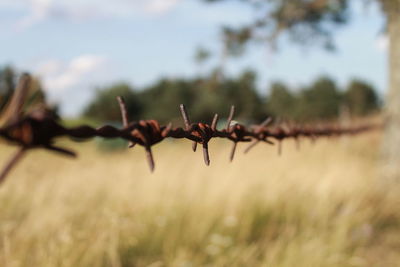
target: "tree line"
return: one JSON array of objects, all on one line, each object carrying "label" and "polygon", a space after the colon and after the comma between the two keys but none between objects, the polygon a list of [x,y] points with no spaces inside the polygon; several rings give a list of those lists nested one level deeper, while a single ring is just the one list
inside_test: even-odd
[{"label": "tree line", "polygon": [[[204,77],[184,78],[163,78],[144,88],[136,88],[128,83],[121,82],[98,88],[93,98],[83,110],[82,116],[100,122],[118,122],[122,119],[116,97],[123,96],[127,104],[128,113],[131,120],[147,119],[156,119],[163,123],[180,121],[179,104],[183,103],[188,107],[192,120],[206,122],[210,121],[215,113],[226,116],[231,105],[235,105],[237,111],[236,120],[250,122],[257,122],[268,116],[294,121],[305,122],[336,119],[344,112],[354,117],[365,116],[378,111],[380,107],[380,101],[375,89],[371,84],[359,79],[354,79],[344,88],[340,88],[333,79],[323,76],[305,86],[294,88],[283,82],[273,82],[265,91],[265,95],[257,86],[257,74],[253,71],[247,70],[236,77],[221,77],[217,71]],[[18,72],[10,67],[2,67],[0,71],[0,111],[5,108],[7,103],[16,87]],[[33,78],[34,82],[28,97],[27,107],[45,103],[45,93],[38,78]]]},{"label": "tree line", "polygon": [[84,110],[83,116],[100,121],[120,121],[120,113],[118,105],[114,98],[119,95],[124,97],[127,103],[130,120],[147,119],[156,119],[163,123],[181,120],[178,108],[180,103],[185,103],[193,120],[206,122],[210,121],[215,113],[226,117],[231,105],[235,105],[237,112],[236,119],[241,121],[252,122],[260,121],[267,116],[300,122],[307,122],[336,119],[342,114],[347,114],[353,117],[365,116],[378,111],[380,107],[380,100],[374,87],[367,82],[360,79],[352,79],[345,88],[340,88],[334,80],[326,76],[320,77],[308,85],[298,88],[294,88],[280,81],[274,82],[267,89],[265,95],[256,87],[256,72],[248,70],[234,78],[219,78],[217,73],[212,73],[208,77],[160,79],[153,84],[144,88],[134,88],[129,84],[123,82],[104,87],[98,88],[93,99]]}]

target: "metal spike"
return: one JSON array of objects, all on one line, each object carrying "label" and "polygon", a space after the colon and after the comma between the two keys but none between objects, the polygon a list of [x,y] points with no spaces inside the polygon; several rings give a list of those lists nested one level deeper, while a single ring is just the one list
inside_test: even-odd
[{"label": "metal spike", "polygon": [[265,127],[269,125],[273,120],[271,117],[269,117],[265,119],[260,125],[260,127]]},{"label": "metal spike", "polygon": [[193,152],[196,152],[197,148],[197,142],[193,142],[192,144],[192,148]]},{"label": "metal spike", "polygon": [[[124,128],[127,128],[129,124],[129,119],[127,110],[126,105],[126,104],[123,97],[122,96],[118,96],[117,98],[119,105],[121,113],[123,125]],[[130,141],[128,145],[129,148],[131,148],[135,146],[135,143],[131,141]]]},{"label": "metal spike", "polygon": [[163,129],[162,136],[165,137],[168,135],[172,128],[172,123],[168,123],[168,124],[164,130]]},{"label": "metal spike", "polygon": [[210,165],[210,161],[208,147],[208,143],[203,143],[203,155],[205,164],[208,166]]},{"label": "metal spike", "polygon": [[151,148],[150,146],[145,146],[146,157],[150,168],[151,173],[152,172],[154,172],[155,166],[155,164]]},{"label": "metal spike", "polygon": [[231,107],[229,116],[227,121],[226,130],[228,130],[229,132],[231,122],[233,119],[235,112],[235,107],[233,104]]},{"label": "metal spike", "polygon": [[252,149],[258,144],[259,144],[260,140],[257,140],[255,141],[248,146],[244,151],[245,155],[247,153]]},{"label": "metal spike", "polygon": [[14,166],[20,161],[25,154],[26,153],[26,149],[24,148],[20,148],[11,158],[7,164],[4,167],[0,175],[0,184],[4,182],[5,180],[5,179]]},{"label": "metal spike", "polygon": [[1,124],[6,123],[10,124],[18,121],[21,117],[22,113],[22,109],[30,87],[31,81],[31,77],[28,73],[24,73],[20,78],[17,86],[10,100],[5,108],[3,110],[5,111],[0,115],[2,115],[0,120]]},{"label": "metal spike", "polygon": [[234,158],[237,146],[237,142],[234,142],[233,145],[230,156],[230,162],[232,162]]},{"label": "metal spike", "polygon": [[[188,114],[188,113],[184,104],[182,104],[180,105],[180,109],[184,122],[187,132],[190,128],[190,120]],[[197,149],[197,142],[193,142],[192,147],[192,149],[195,153]]]},{"label": "metal spike", "polygon": [[211,128],[214,132],[216,129],[219,117],[218,114],[215,114],[211,125]]},{"label": "metal spike", "polygon": [[190,121],[186,108],[184,104],[181,104],[180,106],[180,110],[183,118],[186,129],[187,131],[189,128],[191,123],[190,122]]},{"label": "metal spike", "polygon": [[50,145],[48,146],[45,147],[45,148],[52,151],[62,154],[66,156],[72,157],[76,157],[77,156],[76,153],[67,149],[63,148]]}]

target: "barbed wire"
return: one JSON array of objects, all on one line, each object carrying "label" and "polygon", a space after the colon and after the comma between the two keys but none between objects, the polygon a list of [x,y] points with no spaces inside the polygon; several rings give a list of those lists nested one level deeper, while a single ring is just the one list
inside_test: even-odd
[{"label": "barbed wire", "polygon": [[217,129],[219,114],[214,115],[211,124],[203,123],[192,123],[184,104],[180,105],[180,110],[184,123],[184,128],[180,127],[173,128],[171,123],[162,127],[157,120],[142,120],[130,123],[125,102],[121,96],[117,98],[121,112],[123,128],[106,125],[96,128],[84,125],[76,127],[67,128],[60,124],[55,116],[46,109],[42,108],[26,114],[21,113],[23,97],[30,83],[30,78],[29,74],[23,74],[8,108],[13,109],[11,118],[7,119],[4,127],[0,128],[0,137],[18,146],[18,150],[5,166],[0,175],[0,184],[4,181],[11,170],[30,149],[43,149],[55,152],[71,157],[76,157],[76,153],[69,149],[60,147],[54,144],[58,137],[68,137],[74,140],[85,140],[100,137],[106,139],[120,138],[129,142],[129,147],[132,148],[138,145],[144,148],[147,160],[151,171],[155,168],[152,147],[167,138],[186,139],[193,142],[191,147],[195,152],[198,144],[202,145],[205,165],[210,165],[208,145],[213,138],[221,138],[230,140],[233,144],[230,156],[231,162],[234,158],[238,143],[250,143],[244,152],[248,152],[258,144],[263,143],[270,145],[278,144],[278,153],[281,154],[281,142],[286,139],[294,139],[298,147],[300,139],[307,138],[314,140],[321,137],[335,137],[343,135],[356,135],[377,128],[373,125],[363,125],[355,127],[342,127],[333,124],[319,125],[297,125],[285,123],[272,125],[272,118],[268,118],[260,124],[247,127],[239,123],[233,122],[236,107],[232,106],[224,129]]}]

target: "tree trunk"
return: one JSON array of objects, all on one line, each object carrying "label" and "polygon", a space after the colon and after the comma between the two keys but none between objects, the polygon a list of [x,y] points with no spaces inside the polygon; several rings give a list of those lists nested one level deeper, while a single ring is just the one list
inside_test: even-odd
[{"label": "tree trunk", "polygon": [[384,136],[382,149],[383,171],[384,177],[391,181],[400,182],[400,1],[392,1],[384,7],[387,15],[387,20],[389,40],[389,57],[388,61],[389,65],[389,90],[387,94],[385,111],[386,115]]}]

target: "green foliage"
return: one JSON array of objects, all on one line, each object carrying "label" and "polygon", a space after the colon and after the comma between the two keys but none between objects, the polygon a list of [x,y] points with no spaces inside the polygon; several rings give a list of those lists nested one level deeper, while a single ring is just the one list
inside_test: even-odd
[{"label": "green foliage", "polygon": [[323,77],[318,79],[309,87],[302,90],[299,96],[298,105],[297,115],[297,119],[302,120],[332,119],[337,117],[339,112],[339,108],[341,100],[340,94],[334,81],[326,77]]},{"label": "green foliage", "polygon": [[342,101],[342,97],[334,81],[326,77],[319,78],[310,85],[303,88],[295,93],[293,89],[291,90],[284,84],[280,82],[276,82],[272,84],[268,98],[267,107],[272,115],[286,119],[301,121],[311,121],[337,118]]},{"label": "green foliage", "polygon": [[195,54],[194,59],[196,63],[200,65],[204,63],[205,61],[209,59],[211,55],[210,51],[202,47],[198,47],[195,52]]},{"label": "green foliage", "polygon": [[235,119],[243,123],[259,122],[269,115],[297,121],[312,121],[338,118],[340,107],[347,105],[355,116],[366,115],[377,108],[377,98],[373,88],[360,81],[350,84],[347,91],[341,90],[331,78],[321,77],[309,85],[297,90],[277,81],[271,85],[269,95],[265,97],[259,95],[256,84],[256,73],[250,70],[246,70],[236,78],[218,78],[217,73],[211,73],[208,77],[188,79],[161,79],[154,84],[135,92],[126,84],[118,84],[98,90],[97,94],[84,113],[85,117],[101,121],[108,121],[121,122],[121,116],[116,97],[120,94],[126,99],[130,120],[147,119],[155,119],[164,124],[171,122],[177,125],[182,123],[179,107],[182,103],[186,105],[192,121],[206,122],[210,123],[215,113],[219,114],[222,119],[227,117],[231,105],[235,105],[236,109]]},{"label": "green foliage", "polygon": [[0,69],[0,110],[2,110],[5,106],[7,102],[10,98],[15,88],[16,84],[16,74],[13,68],[9,66]]},{"label": "green foliage", "polygon": [[320,77],[310,85],[302,88],[295,92],[295,90],[280,82],[276,82],[271,85],[270,92],[267,101],[267,110],[275,117],[280,117],[287,119],[298,121],[305,121],[328,120],[338,118],[340,109],[344,106],[348,106],[350,111],[353,116],[365,116],[378,109],[378,98],[373,87],[365,82],[357,80],[351,82],[345,91],[338,88],[334,81],[327,77]]},{"label": "green foliage", "polygon": [[102,121],[121,121],[121,115],[117,100],[116,101],[117,96],[122,96],[126,102],[128,114],[131,120],[135,120],[139,119],[141,110],[142,109],[137,95],[131,88],[128,84],[124,83],[120,83],[110,86],[112,87],[107,87],[97,90],[94,100],[90,103],[83,113],[85,117]]},{"label": "green foliage", "polygon": [[273,116],[277,117],[280,116],[286,118],[294,118],[296,110],[295,109],[296,98],[290,91],[288,87],[284,84],[280,82],[275,82],[271,85],[267,105],[268,110]]},{"label": "green foliage", "polygon": [[372,86],[371,85],[360,80],[353,80],[349,85],[346,92],[344,96],[345,98],[345,102],[349,109],[352,115],[357,116],[361,116],[366,115],[372,112],[377,110],[379,106],[378,102],[378,98]]},{"label": "green foliage", "polygon": [[245,119],[255,119],[259,120],[266,116],[262,111],[262,101],[259,96],[256,90],[256,73],[250,70],[246,70],[239,78],[237,84],[236,95],[237,101],[233,101],[237,107],[239,112],[237,117]]},{"label": "green foliage", "polygon": [[87,125],[93,127],[97,127],[102,122],[89,118],[84,117],[81,117],[77,118],[69,118],[63,119],[61,120],[61,124],[65,127],[71,128],[73,127],[77,127],[83,125]]},{"label": "green foliage", "polygon": [[236,119],[241,120],[248,120],[253,119],[260,120],[267,115],[263,111],[263,100],[257,91],[255,81],[256,83],[256,73],[250,70],[246,70],[236,79],[225,79],[221,81],[216,80],[213,78],[207,81],[203,81],[203,84],[198,91],[198,97],[193,107],[193,116],[204,121],[210,121],[216,112],[222,116],[227,116],[231,105],[235,105],[236,109]]},{"label": "green foliage", "polygon": [[260,119],[265,116],[263,100],[256,90],[256,74],[252,71],[245,71],[239,78],[219,80],[214,73],[206,78],[184,79],[162,79],[138,92],[133,92],[127,84],[118,84],[98,90],[96,95],[93,100],[84,111],[83,115],[88,118],[103,121],[121,121],[121,116],[116,97],[121,94],[125,99],[128,109],[130,120],[145,119],[156,119],[163,123],[182,121],[180,116],[179,105],[183,103],[187,106],[190,114],[190,118],[194,121],[199,121],[210,122],[216,112],[222,116],[227,116],[231,105],[235,105],[237,109],[237,114],[236,118],[247,119],[251,118]]},{"label": "green foliage", "polygon": [[179,113],[178,109],[180,104],[184,103],[189,106],[192,105],[196,98],[196,81],[190,81],[182,79],[161,79],[161,80],[143,90],[140,95],[141,102],[144,108],[143,111],[143,118],[148,119],[153,119],[155,118],[163,122],[167,122],[172,119],[178,117]]},{"label": "green foliage", "polygon": [[[233,27],[225,26],[223,27],[224,40],[229,50],[234,51],[230,54],[238,55],[243,49],[244,45],[251,41],[269,41],[274,44],[277,40],[279,36],[285,33],[295,42],[303,44],[321,44],[326,48],[333,49],[332,33],[337,27],[346,23],[349,19],[349,10],[348,5],[349,1],[345,0],[332,0],[328,1],[312,0],[280,0],[276,1],[272,0],[257,1],[249,0],[241,0],[254,8],[255,12],[254,19],[248,23]],[[222,2],[228,0],[202,0],[206,2]]]}]

